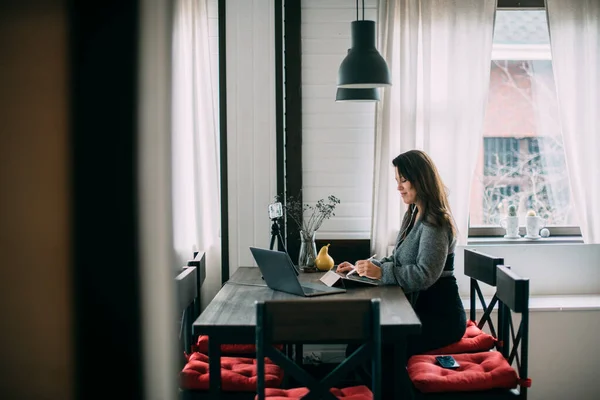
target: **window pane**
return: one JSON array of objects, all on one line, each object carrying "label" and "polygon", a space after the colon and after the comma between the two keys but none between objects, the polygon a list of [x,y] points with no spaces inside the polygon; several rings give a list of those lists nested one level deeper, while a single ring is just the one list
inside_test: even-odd
[{"label": "window pane", "polygon": [[570,197],[569,179],[567,174],[553,73],[546,14],[544,10],[497,10],[490,80],[490,88],[479,160],[472,188],[470,226],[499,226],[499,220],[505,216],[509,204],[516,205],[523,222],[528,209],[533,209],[538,215],[547,218],[549,226],[575,226]]}]

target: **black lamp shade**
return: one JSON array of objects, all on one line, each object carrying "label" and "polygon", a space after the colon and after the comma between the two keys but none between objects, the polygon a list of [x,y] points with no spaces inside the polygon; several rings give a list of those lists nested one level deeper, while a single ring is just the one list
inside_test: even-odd
[{"label": "black lamp shade", "polygon": [[336,95],[336,102],[375,102],[380,100],[379,92],[377,88],[362,89],[344,88],[338,88]]},{"label": "black lamp shade", "polygon": [[343,88],[351,88],[360,89],[390,86],[391,82],[389,70],[386,62],[376,49],[375,44],[375,22],[368,20],[357,20],[351,22],[351,28],[352,46],[347,55],[340,65],[338,73],[338,87]]}]

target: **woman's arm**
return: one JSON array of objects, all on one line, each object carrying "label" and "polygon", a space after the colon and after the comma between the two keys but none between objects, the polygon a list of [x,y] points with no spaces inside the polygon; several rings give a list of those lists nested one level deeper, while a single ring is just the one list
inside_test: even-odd
[{"label": "woman's arm", "polygon": [[449,239],[447,230],[442,228],[429,226],[423,223],[421,235],[419,240],[416,260],[416,264],[411,264],[399,265],[394,261],[382,263],[382,277],[381,279],[384,284],[395,284],[401,286],[406,293],[414,292],[424,290],[431,286],[440,276],[443,270],[448,253]]}]

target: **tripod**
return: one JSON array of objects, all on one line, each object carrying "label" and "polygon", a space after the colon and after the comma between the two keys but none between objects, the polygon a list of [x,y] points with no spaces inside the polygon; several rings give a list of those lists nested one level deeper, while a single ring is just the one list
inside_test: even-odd
[{"label": "tripod", "polygon": [[[280,230],[279,224],[278,223],[277,218],[273,218],[272,221],[271,231],[270,250],[273,250],[276,237],[278,240],[278,250],[284,252],[288,254]],[[296,276],[298,276],[300,271],[298,267],[292,263]]]},{"label": "tripod", "polygon": [[278,240],[278,250],[281,251],[288,253],[281,235],[280,228],[276,217],[275,219],[272,219],[271,234],[270,246],[270,250],[273,250],[276,237]]}]

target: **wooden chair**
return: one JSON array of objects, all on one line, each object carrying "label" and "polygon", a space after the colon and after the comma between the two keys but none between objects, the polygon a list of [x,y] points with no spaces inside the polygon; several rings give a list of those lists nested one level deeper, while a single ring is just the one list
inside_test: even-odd
[{"label": "wooden chair", "polygon": [[193,267],[184,267],[180,273],[175,277],[177,305],[177,313],[181,318],[179,326],[180,350],[186,353],[190,353],[192,345],[192,324],[195,318],[195,303],[198,297],[197,276],[197,268]]},{"label": "wooden chair", "polygon": [[[196,317],[196,307],[199,301],[198,290],[200,282],[197,278],[198,269],[194,266],[183,268],[181,273],[175,278],[177,299],[177,309],[181,319],[179,329],[179,339],[181,355],[179,370],[180,381],[179,390],[179,398],[185,400],[210,398],[209,389],[209,361],[208,356],[194,351],[192,341],[192,324]],[[253,400],[256,395],[256,360],[252,358],[234,357],[221,357],[221,370],[222,382],[224,391],[218,394],[218,398],[224,400]],[[283,379],[283,371],[270,363],[269,387],[279,387]]]},{"label": "wooden chair", "polygon": [[[256,309],[257,314],[256,341],[258,368],[258,399],[262,400],[277,396],[312,399],[335,399],[354,393],[358,398],[381,399],[381,346],[380,299],[371,300],[310,300],[257,302]],[[312,376],[286,354],[275,347],[275,344],[296,344],[294,343],[317,344],[361,344],[361,346],[320,381]],[[305,387],[284,390],[280,389],[265,389],[264,378],[264,360],[265,356],[282,367],[285,373]],[[336,384],[347,377],[349,373],[370,359],[372,363],[372,387],[370,391],[365,385],[346,388],[334,388]]]},{"label": "wooden chair", "polygon": [[189,267],[195,267],[197,271],[196,277],[197,287],[196,299],[194,301],[194,308],[193,319],[195,319],[200,315],[201,309],[201,287],[206,277],[206,256],[204,252],[194,251],[192,260],[188,260],[187,265]]},{"label": "wooden chair", "polygon": [[[495,279],[498,310],[502,317],[498,319],[499,332],[508,332],[502,351],[489,351],[466,354],[452,354],[461,367],[455,370],[444,369],[437,365],[434,355],[425,355],[413,356],[409,361],[407,369],[415,389],[415,397],[423,399],[497,399],[515,399],[526,400],[531,381],[528,377],[529,290],[529,280],[518,276],[509,267],[500,265],[496,269]],[[520,320],[517,325],[513,320],[513,314],[520,314]]]},{"label": "wooden chair", "polygon": [[[464,274],[470,277],[470,307],[469,320],[476,322],[479,329],[483,329],[486,324],[488,325],[491,335],[495,337],[500,337],[495,330],[491,315],[498,299],[497,292],[487,305],[481,289],[480,282],[493,287],[497,287],[497,266],[504,265],[504,259],[486,254],[470,249],[464,249]],[[483,311],[481,318],[477,321],[477,299],[482,307]]]},{"label": "wooden chair", "polygon": [[[483,295],[481,285],[486,284],[496,288],[496,274],[497,266],[505,264],[503,258],[489,255],[470,249],[464,249],[464,274],[470,277],[470,308],[466,331],[462,339],[458,342],[441,348],[426,352],[425,354],[445,354],[468,353],[490,350],[494,347],[498,348],[502,347],[505,332],[496,332],[491,315],[498,301],[497,295],[495,292],[488,305]],[[477,318],[478,301],[483,310],[481,317]],[[483,331],[486,326],[489,330],[490,334]]]},{"label": "wooden chair", "polygon": [[[195,319],[200,315],[201,309],[201,288],[206,276],[206,256],[204,252],[194,251],[192,259],[187,262],[187,267],[194,267],[198,270],[197,277],[197,294],[194,304],[193,320]],[[221,353],[226,356],[237,357],[255,357],[255,345],[228,344],[221,345]],[[203,335],[195,338],[191,346],[193,352],[199,352],[208,355],[208,336]]]},{"label": "wooden chair", "polygon": [[[200,315],[201,305],[200,290],[206,276],[206,257],[204,252],[195,251],[193,259],[188,261],[187,264],[190,267],[196,267],[198,271],[197,277],[198,287],[198,292],[197,297],[194,303],[194,320]],[[256,357],[256,350],[254,344],[221,344],[221,354],[225,356],[234,357]],[[202,335],[195,338],[192,344],[192,352],[199,352],[208,355],[209,341],[209,337],[206,335]],[[291,354],[292,350],[290,347],[287,351]]]},{"label": "wooden chair", "polygon": [[[502,349],[502,353],[510,365],[516,364],[519,375],[519,390],[511,393],[522,400],[527,400],[527,390],[531,385],[531,380],[528,376],[529,336],[529,280],[521,278],[506,266],[499,266],[497,273],[497,293],[500,303],[501,318],[500,322],[500,329],[505,344]],[[520,321],[516,324],[513,318],[514,313],[520,314]]]},{"label": "wooden chair", "polygon": [[[196,319],[200,315],[201,309],[201,288],[206,276],[206,256],[204,252],[195,251],[192,259],[187,262],[187,267],[195,267],[197,270],[197,293],[195,301],[194,299],[193,315],[192,319]],[[221,346],[221,353],[224,355],[234,357],[255,357],[255,345],[225,344]],[[199,352],[208,355],[208,336],[203,335],[195,338],[193,338],[195,343],[191,343],[191,348],[192,352]]]}]

